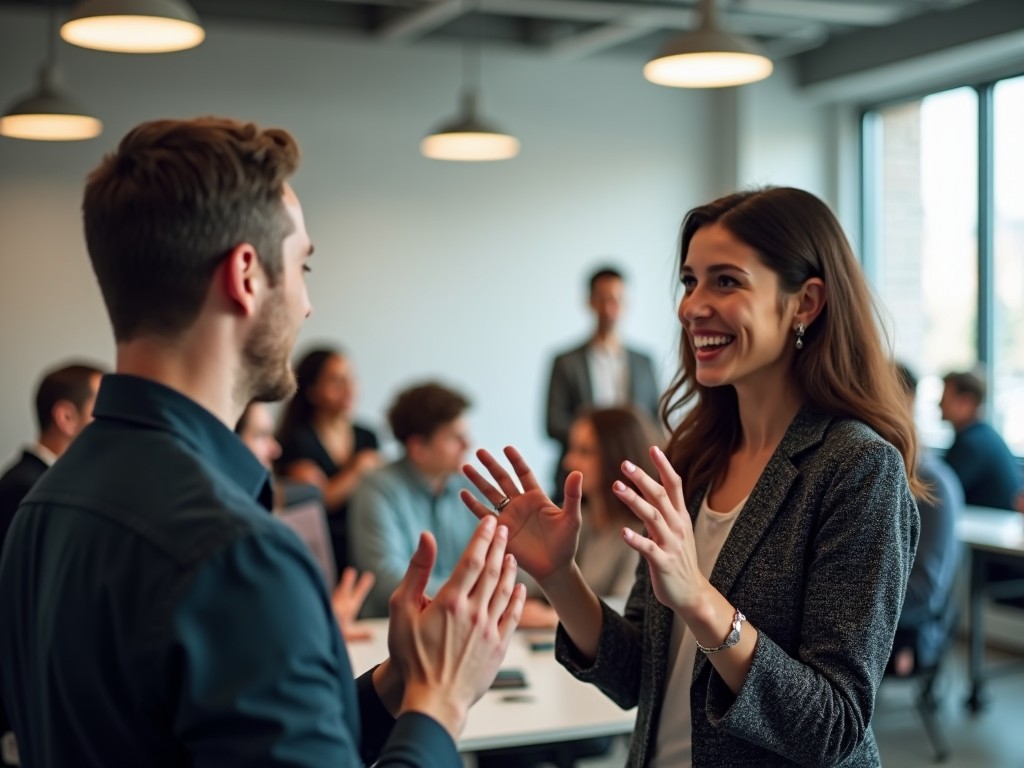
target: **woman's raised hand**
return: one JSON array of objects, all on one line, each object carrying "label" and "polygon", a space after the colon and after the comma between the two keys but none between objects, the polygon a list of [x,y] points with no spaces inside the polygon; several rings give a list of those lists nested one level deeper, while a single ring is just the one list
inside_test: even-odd
[{"label": "woman's raised hand", "polygon": [[617,497],[629,507],[646,528],[647,538],[625,527],[622,534],[627,544],[638,552],[648,562],[654,594],[660,602],[684,616],[689,611],[698,607],[702,598],[712,587],[701,571],[697,557],[691,520],[685,504],[681,480],[664,453],[658,447],[651,447],[650,454],[661,480],[652,479],[643,469],[627,461],[621,465],[624,473],[640,491],[639,495],[622,481],[616,481],[612,488]]},{"label": "woman's raised hand", "polygon": [[487,479],[471,465],[465,465],[462,470],[491,506],[484,505],[470,491],[462,490],[461,499],[479,519],[498,512],[498,522],[507,527],[509,532],[508,549],[517,559],[519,565],[543,586],[547,578],[571,566],[575,557],[581,524],[582,475],[578,472],[571,473],[566,481],[564,508],[557,507],[541,488],[529,466],[514,447],[505,447],[504,453],[518,479],[513,479],[495,457],[485,450],[478,450],[476,455],[492,478]]}]

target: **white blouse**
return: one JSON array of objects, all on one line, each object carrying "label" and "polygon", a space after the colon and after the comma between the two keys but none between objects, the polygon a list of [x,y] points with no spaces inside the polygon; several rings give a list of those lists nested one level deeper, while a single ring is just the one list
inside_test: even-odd
[{"label": "white blouse", "polygon": [[[678,615],[674,619],[668,657],[672,660],[665,690],[665,696],[656,733],[656,743],[651,764],[653,768],[678,768],[691,765],[691,736],[692,732],[690,698],[690,690],[697,649],[695,638]],[[724,513],[713,510],[707,505],[710,491],[705,495],[695,521],[694,538],[701,572],[709,578],[722,548],[746,500],[746,497],[733,509]]]}]

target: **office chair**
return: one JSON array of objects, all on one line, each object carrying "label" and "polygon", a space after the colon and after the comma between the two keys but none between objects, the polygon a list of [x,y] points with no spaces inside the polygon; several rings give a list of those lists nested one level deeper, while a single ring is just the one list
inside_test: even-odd
[{"label": "office chair", "polygon": [[[936,628],[941,633],[941,642],[930,659],[920,655],[919,628],[897,629],[889,665],[886,670],[885,676],[916,683],[915,707],[921,719],[934,753],[934,761],[938,763],[947,760],[950,754],[950,747],[939,718],[940,700],[937,695],[936,686],[953,641],[959,614],[958,607],[950,594]],[[907,648],[914,650],[914,667],[908,675],[897,675],[893,665],[893,660],[898,652]]]}]

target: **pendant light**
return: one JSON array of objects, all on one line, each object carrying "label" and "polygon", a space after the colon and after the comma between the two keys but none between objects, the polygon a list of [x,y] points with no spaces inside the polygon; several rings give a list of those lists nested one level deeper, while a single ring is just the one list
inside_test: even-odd
[{"label": "pendant light", "polygon": [[90,139],[99,135],[102,129],[101,122],[60,91],[60,76],[57,70],[55,45],[57,40],[55,0],[51,0],[50,4],[47,40],[47,57],[39,72],[39,83],[36,91],[11,105],[0,118],[0,135],[21,139],[47,141],[65,141]]},{"label": "pendant light", "polygon": [[196,47],[205,39],[205,32],[195,12],[185,0],[81,0],[72,8],[70,17],[61,28],[61,35],[66,42],[86,48],[123,53],[157,53],[177,51]]},{"label": "pendant light", "polygon": [[700,0],[701,20],[697,29],[670,41],[662,51],[645,65],[643,72],[646,79],[656,84],[676,87],[705,88],[735,86],[758,81],[768,77],[773,69],[773,65],[754,40],[729,33],[720,27],[713,0]]},{"label": "pendant light", "polygon": [[431,159],[457,161],[493,161],[509,159],[517,155],[521,146],[518,139],[488,124],[479,117],[478,110],[482,34],[481,15],[477,3],[477,29],[470,42],[463,41],[463,68],[460,110],[455,118],[439,126],[420,143],[421,154]]}]

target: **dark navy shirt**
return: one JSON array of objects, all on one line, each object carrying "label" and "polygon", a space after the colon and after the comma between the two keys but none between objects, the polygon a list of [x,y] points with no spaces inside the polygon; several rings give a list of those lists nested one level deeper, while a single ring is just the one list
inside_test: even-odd
[{"label": "dark navy shirt", "polygon": [[962,483],[966,504],[1014,510],[1016,496],[1021,487],[1021,475],[1016,460],[1002,437],[987,423],[975,422],[956,434],[954,441],[946,453],[945,459]]},{"label": "dark navy shirt", "polygon": [[174,390],[141,378],[114,374],[103,379],[91,424],[27,496],[14,519],[0,562],[0,687],[18,742],[23,766],[353,766],[379,757],[383,765],[460,766],[451,736],[433,719],[413,712],[392,721],[375,693],[368,673],[355,682],[319,571],[299,539],[266,511],[271,499],[267,473],[231,430],[203,408]]}]

